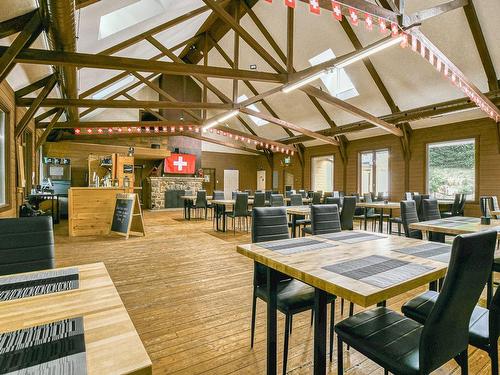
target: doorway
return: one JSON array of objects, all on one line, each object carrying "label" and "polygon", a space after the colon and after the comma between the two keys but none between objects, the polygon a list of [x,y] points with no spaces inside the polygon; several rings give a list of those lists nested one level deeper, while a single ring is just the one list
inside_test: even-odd
[{"label": "doorway", "polygon": [[214,168],[203,168],[204,181],[203,182],[203,189],[206,190],[207,194],[211,196],[216,188],[216,169]]},{"label": "doorway", "polygon": [[232,192],[237,191],[238,191],[239,187],[239,170],[224,170],[224,189],[225,199],[232,199]]},{"label": "doorway", "polygon": [[263,191],[266,190],[266,171],[264,170],[260,170],[258,171],[257,172],[257,190]]}]

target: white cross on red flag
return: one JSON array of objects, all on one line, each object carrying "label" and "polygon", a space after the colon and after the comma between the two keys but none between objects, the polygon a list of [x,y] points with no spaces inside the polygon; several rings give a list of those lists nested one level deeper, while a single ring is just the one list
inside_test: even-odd
[{"label": "white cross on red flag", "polygon": [[332,0],[332,4],[333,16],[335,18],[339,21],[342,21],[342,11],[340,3],[337,2]]},{"label": "white cross on red flag", "polygon": [[289,7],[294,8],[296,7],[296,0],[285,0],[285,5]]},{"label": "white cross on red flag", "polygon": [[319,15],[320,13],[320,11],[319,0],[309,0],[309,8],[311,13]]},{"label": "white cross on red flag", "polygon": [[195,170],[196,156],[188,154],[172,154],[171,156],[165,159],[164,166],[164,173],[187,174],[194,174]]}]

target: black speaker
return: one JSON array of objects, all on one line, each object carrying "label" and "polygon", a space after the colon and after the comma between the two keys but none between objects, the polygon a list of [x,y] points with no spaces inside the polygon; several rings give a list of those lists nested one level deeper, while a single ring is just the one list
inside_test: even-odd
[{"label": "black speaker", "polygon": [[174,153],[179,154],[180,152],[179,153],[179,148],[174,148]]}]

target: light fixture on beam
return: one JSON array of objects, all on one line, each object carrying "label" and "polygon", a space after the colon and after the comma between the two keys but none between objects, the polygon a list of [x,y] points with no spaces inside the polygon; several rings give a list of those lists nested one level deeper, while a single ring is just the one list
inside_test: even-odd
[{"label": "light fixture on beam", "polygon": [[329,73],[334,69],[332,68],[328,68],[324,70],[323,70],[303,79],[300,80],[294,83],[287,85],[286,85],[280,90],[284,93],[288,93],[306,85],[314,81],[319,78],[325,74]]},{"label": "light fixture on beam", "polygon": [[205,133],[208,129],[212,128],[218,124],[238,115],[239,111],[237,110],[233,110],[231,111],[226,113],[222,115],[216,116],[213,118],[207,121],[205,125],[203,126],[203,130]]}]

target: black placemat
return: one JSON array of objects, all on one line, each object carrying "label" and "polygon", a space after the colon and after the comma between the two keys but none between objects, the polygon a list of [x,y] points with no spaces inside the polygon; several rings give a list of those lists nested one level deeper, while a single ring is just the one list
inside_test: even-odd
[{"label": "black placemat", "polygon": [[345,231],[347,232],[343,232],[324,234],[318,236],[325,239],[347,243],[351,244],[380,239],[386,238],[386,236],[374,234],[375,233],[357,232],[351,232]]},{"label": "black placemat", "polygon": [[470,217],[455,216],[450,218],[449,218],[446,220],[458,222],[473,223],[480,223],[480,218]]},{"label": "black placemat", "polygon": [[59,321],[25,329],[0,334],[0,374],[17,375],[51,374],[78,375],[87,375],[83,320],[83,318],[79,317]]},{"label": "black placemat", "polygon": [[438,220],[425,221],[421,223],[424,224],[433,225],[437,226],[446,227],[450,227],[450,228],[462,226],[466,224],[468,224],[467,223],[459,221],[453,221],[442,219],[436,219]]},{"label": "black placemat", "polygon": [[410,279],[417,276],[424,274],[432,270],[434,268],[396,259],[393,259],[382,256],[374,255],[343,262],[323,267],[325,270],[367,283],[368,284],[382,288],[388,287]]},{"label": "black placemat", "polygon": [[451,252],[451,246],[446,244],[440,243],[427,243],[419,245],[395,250],[394,251],[422,258],[427,258],[448,263],[450,258]]},{"label": "black placemat", "polygon": [[0,279],[0,301],[4,301],[58,292],[78,289],[79,285],[79,272],[77,268],[67,268],[69,269],[52,270],[28,274],[8,276]]},{"label": "black placemat", "polygon": [[304,237],[300,237],[302,238],[298,238],[259,243],[258,245],[272,251],[287,255],[297,253],[322,249],[326,248],[330,248],[335,246],[330,243],[322,241],[315,239]]}]

